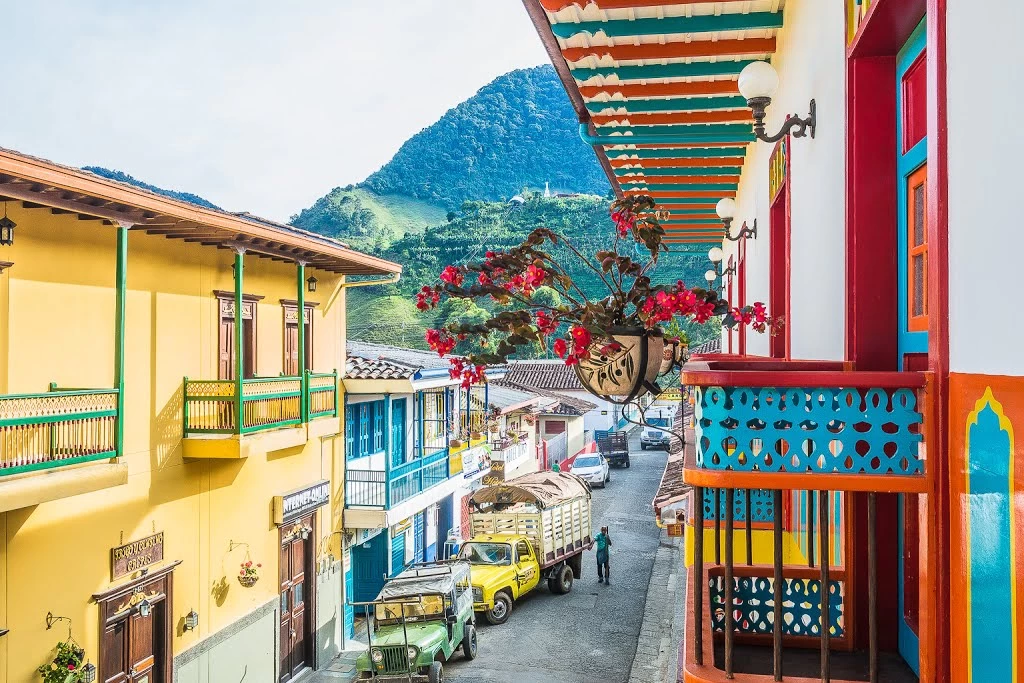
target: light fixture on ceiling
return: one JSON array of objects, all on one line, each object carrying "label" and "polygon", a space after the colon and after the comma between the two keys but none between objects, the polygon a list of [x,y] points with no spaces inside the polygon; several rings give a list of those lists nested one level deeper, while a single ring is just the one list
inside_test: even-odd
[{"label": "light fixture on ceiling", "polygon": [[756,239],[757,230],[756,217],[752,228],[747,226],[745,222],[736,236],[732,236],[729,232],[734,218],[736,207],[735,201],[731,198],[723,198],[716,204],[716,213],[722,220],[725,230],[724,237],[731,241],[738,241],[746,237]]},{"label": "light fixture on ceiling", "polygon": [[766,142],[777,142],[790,133],[793,137],[815,136],[816,118],[816,104],[813,98],[810,102],[810,113],[805,119],[794,115],[787,118],[779,132],[771,136],[766,135],[764,122],[766,111],[779,85],[779,75],[769,62],[755,61],[745,67],[740,73],[738,79],[738,89],[752,111],[754,120],[754,133],[757,138]]}]

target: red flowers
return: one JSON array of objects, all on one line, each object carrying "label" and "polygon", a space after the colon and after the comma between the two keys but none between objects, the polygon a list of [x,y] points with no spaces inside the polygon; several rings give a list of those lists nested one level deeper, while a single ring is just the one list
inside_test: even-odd
[{"label": "red flowers", "polygon": [[547,336],[551,334],[558,328],[558,321],[552,317],[544,310],[538,310],[535,315],[537,327],[542,336]]},{"label": "red flowers", "polygon": [[568,348],[567,341],[563,338],[559,338],[555,340],[553,346],[553,350],[556,355],[560,358],[565,358]]},{"label": "red flowers", "polygon": [[420,291],[416,294],[416,307],[421,311],[429,310],[437,306],[440,300],[440,293],[437,289],[427,286],[423,286]]},{"label": "red flowers", "polygon": [[455,266],[448,265],[444,268],[439,277],[441,281],[457,287],[461,285],[464,279],[464,273],[462,269]]},{"label": "red flowers", "polygon": [[615,225],[617,232],[620,237],[624,237],[628,235],[631,230],[635,228],[636,220],[636,216],[629,209],[622,209],[612,213],[611,217]]},{"label": "red flowers", "polygon": [[554,341],[553,350],[560,358],[564,358],[567,365],[577,365],[580,361],[589,357],[592,340],[591,333],[585,328],[581,326],[574,326],[569,330],[569,335],[572,344],[571,349],[565,338],[560,338]]},{"label": "red flowers", "polygon": [[461,379],[461,387],[468,388],[473,384],[483,382],[486,367],[482,365],[467,364],[462,358],[452,358],[450,361],[451,367],[448,373],[452,379]]},{"label": "red flowers", "polygon": [[437,352],[440,357],[443,357],[450,353],[455,347],[457,342],[447,331],[434,329],[428,329],[425,334],[425,339],[429,347],[433,350]]},{"label": "red flowers", "polygon": [[532,264],[527,269],[525,275],[525,286],[531,290],[541,286],[548,274],[544,269]]}]

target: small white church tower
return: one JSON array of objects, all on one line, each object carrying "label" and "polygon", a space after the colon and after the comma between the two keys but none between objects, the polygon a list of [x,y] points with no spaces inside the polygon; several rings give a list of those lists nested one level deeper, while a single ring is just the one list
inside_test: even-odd
[{"label": "small white church tower", "polygon": [[552,196],[549,187],[549,183],[545,181],[545,187],[544,196],[545,198],[549,198]]}]

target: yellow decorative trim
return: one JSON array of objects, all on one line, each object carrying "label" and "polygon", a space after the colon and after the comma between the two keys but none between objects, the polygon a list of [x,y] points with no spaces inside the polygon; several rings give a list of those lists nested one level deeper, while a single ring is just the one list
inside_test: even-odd
[{"label": "yellow decorative trim", "polygon": [[[1010,508],[1010,560],[1015,572],[1016,544],[1015,532],[1016,526],[1014,498],[1015,491],[1014,472],[1014,435],[1012,423],[1005,413],[1002,404],[995,398],[990,386],[986,386],[983,396],[975,402],[974,410],[968,414],[965,427],[964,456],[965,497],[967,501],[964,509],[965,527],[969,532],[970,526],[970,469],[969,464],[971,427],[977,425],[979,416],[986,406],[990,406],[998,418],[1000,429],[1008,435],[1009,451],[1008,481]],[[1012,683],[1016,683],[1018,638],[1016,612],[1017,595],[1016,578],[1011,583],[1011,612],[1013,616],[1011,633]],[[971,584],[971,546],[968,538],[965,548],[965,577],[964,586],[966,606],[972,606]],[[967,618],[965,623],[967,666],[967,683],[973,683],[971,620]]]}]

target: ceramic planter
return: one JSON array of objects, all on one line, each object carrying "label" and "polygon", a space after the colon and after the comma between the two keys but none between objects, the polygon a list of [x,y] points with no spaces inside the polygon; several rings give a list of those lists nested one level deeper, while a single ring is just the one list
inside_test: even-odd
[{"label": "ceramic planter", "polygon": [[[594,395],[617,404],[625,404],[648,393],[660,393],[656,381],[666,363],[670,369],[673,360],[666,360],[666,344],[660,331],[637,328],[615,328],[610,331],[613,339],[620,347],[618,351],[605,355],[593,354],[575,366],[576,373],[586,389]],[[675,350],[669,353],[674,358]]]},{"label": "ceramic planter", "polygon": [[240,575],[238,578],[239,583],[244,587],[249,588],[253,587],[257,582],[259,577],[251,575]]}]

